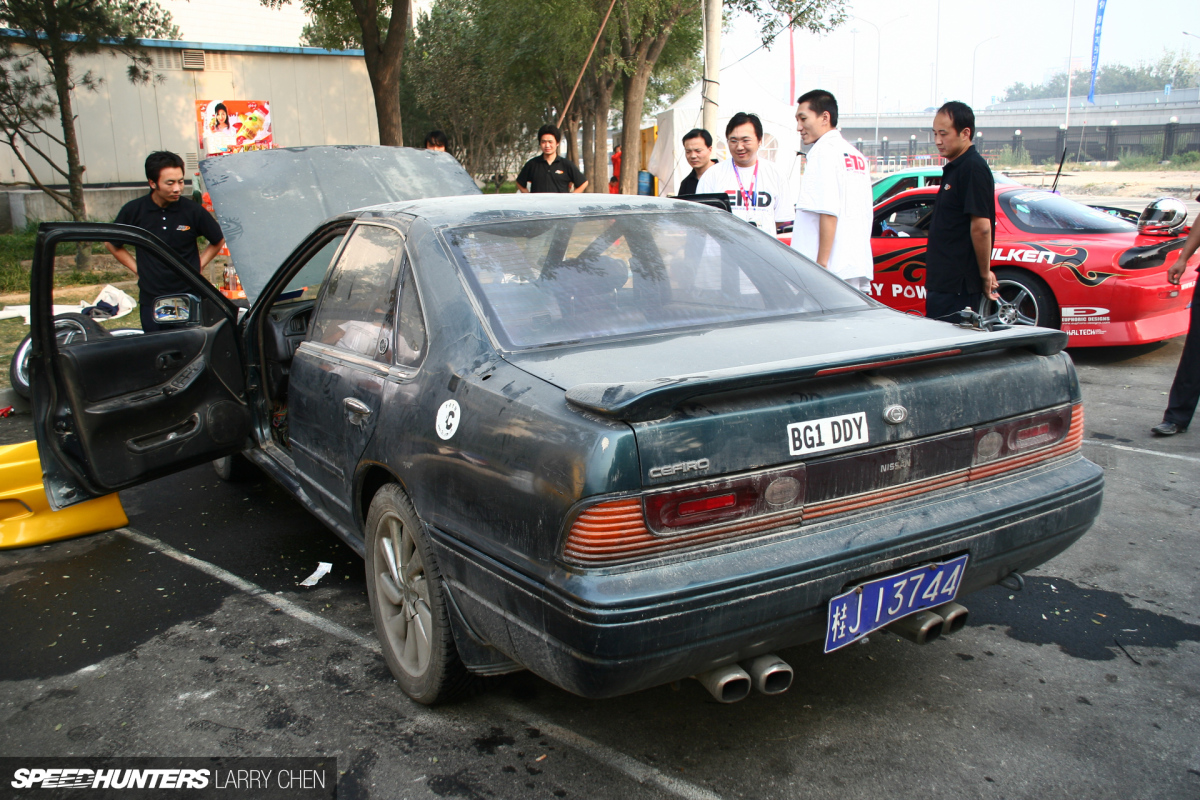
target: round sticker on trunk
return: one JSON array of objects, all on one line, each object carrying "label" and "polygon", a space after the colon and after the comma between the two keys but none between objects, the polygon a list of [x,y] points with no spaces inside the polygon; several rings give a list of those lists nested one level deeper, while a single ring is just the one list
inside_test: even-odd
[{"label": "round sticker on trunk", "polygon": [[438,436],[445,441],[452,438],[457,429],[461,414],[460,407],[456,400],[447,400],[440,407],[437,414],[435,429]]}]

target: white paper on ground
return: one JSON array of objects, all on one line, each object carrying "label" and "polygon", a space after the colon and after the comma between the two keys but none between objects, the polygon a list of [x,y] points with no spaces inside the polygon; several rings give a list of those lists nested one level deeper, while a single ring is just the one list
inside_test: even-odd
[{"label": "white paper on ground", "polygon": [[309,587],[315,586],[320,579],[331,571],[333,565],[328,562],[319,562],[316,571],[298,585]]}]

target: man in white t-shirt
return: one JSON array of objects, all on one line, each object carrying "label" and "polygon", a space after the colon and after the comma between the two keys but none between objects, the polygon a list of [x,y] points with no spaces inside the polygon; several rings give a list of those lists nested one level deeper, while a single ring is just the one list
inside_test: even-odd
[{"label": "man in white t-shirt", "polygon": [[871,184],[867,160],[836,131],[838,112],[836,99],[828,91],[815,90],[798,97],[797,128],[804,144],[810,145],[797,203],[792,247],[862,292],[869,293],[873,262],[870,240],[873,208]]},{"label": "man in white t-shirt", "polygon": [[729,197],[733,212],[738,217],[773,235],[792,224],[794,217],[793,194],[787,180],[772,162],[759,159],[758,153],[763,137],[762,121],[755,115],[738,111],[730,120],[726,128],[726,140],[731,156],[730,160],[714,164],[703,173],[696,190],[697,194],[724,193]]}]

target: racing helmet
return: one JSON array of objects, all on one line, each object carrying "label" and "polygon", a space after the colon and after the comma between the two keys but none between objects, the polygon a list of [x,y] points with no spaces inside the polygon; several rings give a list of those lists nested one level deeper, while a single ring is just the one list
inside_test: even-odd
[{"label": "racing helmet", "polygon": [[1178,199],[1171,197],[1162,197],[1148,204],[1140,215],[1137,225],[1139,234],[1171,236],[1177,235],[1183,228],[1187,217],[1187,210],[1185,205]]}]

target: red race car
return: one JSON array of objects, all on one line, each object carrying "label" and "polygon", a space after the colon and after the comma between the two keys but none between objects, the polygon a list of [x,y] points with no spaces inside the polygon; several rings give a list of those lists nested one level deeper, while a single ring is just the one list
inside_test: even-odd
[{"label": "red race car", "polygon": [[[1196,281],[1190,268],[1200,261],[1200,255],[1191,261],[1182,286],[1167,283],[1166,272],[1189,229],[1172,236],[1142,235],[1134,224],[1044,190],[1002,185],[996,187],[996,230],[991,262],[1000,286],[1000,307],[989,301],[982,314],[996,314],[1000,322],[1059,328],[1070,334],[1070,347],[1149,343],[1181,335],[1187,332],[1190,303]],[[902,192],[875,206],[872,239],[875,275],[869,294],[890,307],[915,314],[925,313],[925,241],[938,186]]]}]

